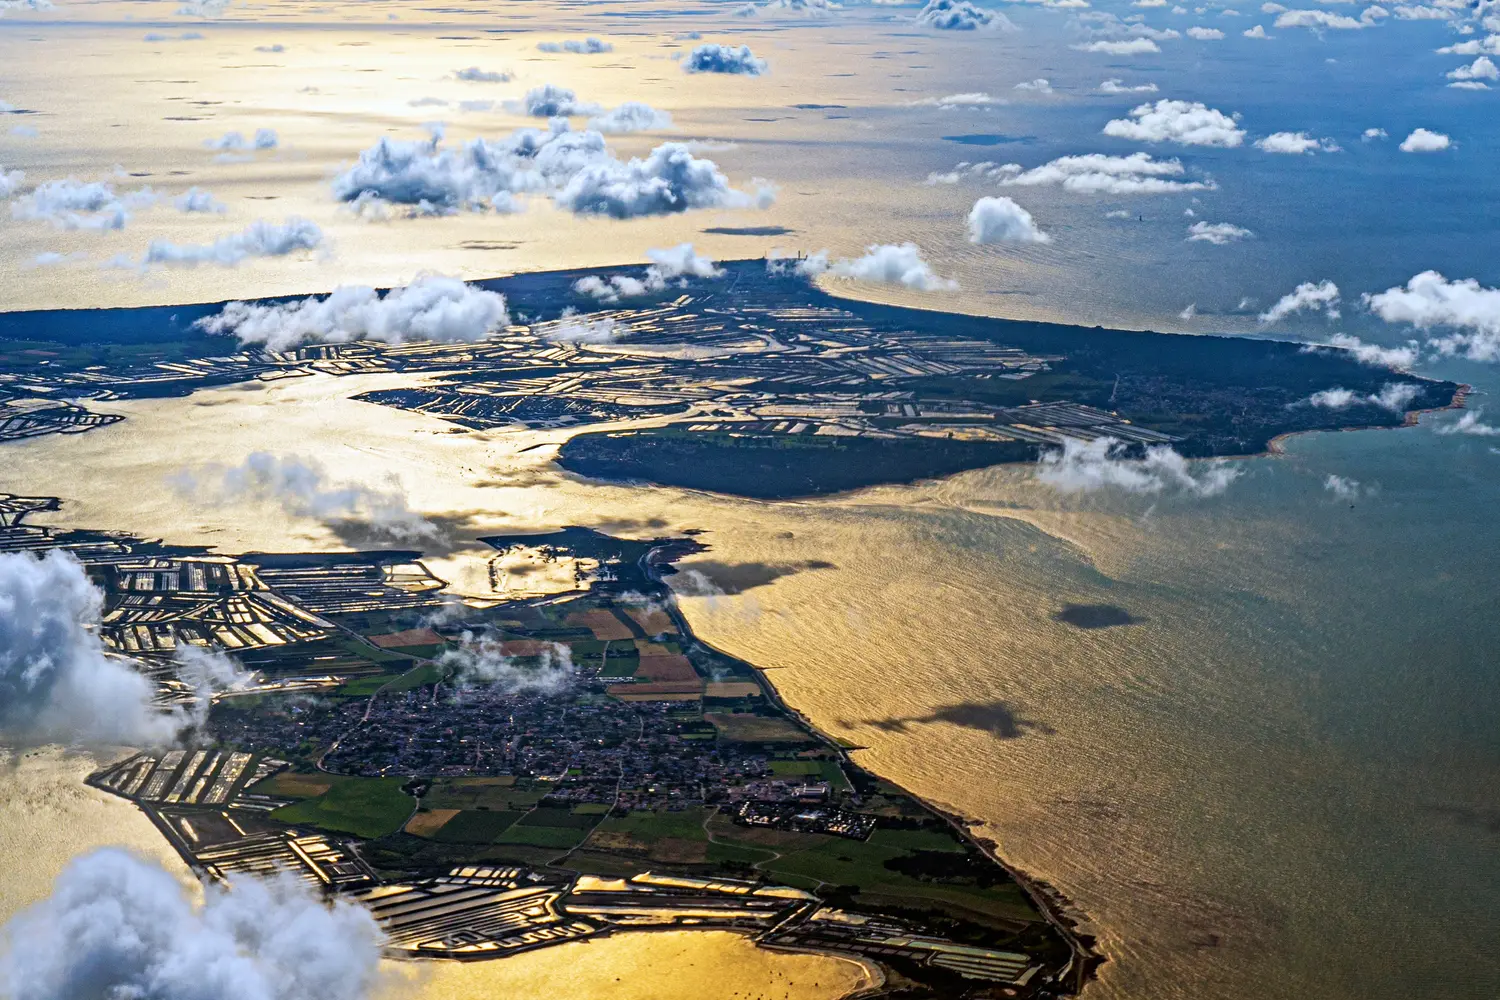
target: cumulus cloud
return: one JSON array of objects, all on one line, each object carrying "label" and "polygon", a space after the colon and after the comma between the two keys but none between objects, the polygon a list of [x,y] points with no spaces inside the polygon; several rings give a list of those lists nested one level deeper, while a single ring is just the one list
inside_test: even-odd
[{"label": "cumulus cloud", "polygon": [[1403,286],[1395,286],[1383,292],[1363,296],[1364,304],[1387,323],[1406,323],[1424,331],[1436,328],[1447,328],[1456,331],[1428,343],[1442,354],[1457,354],[1479,361],[1500,361],[1500,288],[1483,287],[1476,279],[1448,280],[1438,271],[1425,271],[1414,276]]},{"label": "cumulus cloud", "polygon": [[967,219],[969,241],[976,244],[992,244],[1009,242],[1034,243],[1048,243],[1052,238],[1037,227],[1030,213],[1008,197],[983,197],[976,201]]},{"label": "cumulus cloud", "polygon": [[1312,154],[1318,152],[1340,152],[1340,148],[1331,138],[1316,139],[1303,132],[1277,132],[1256,141],[1253,145],[1268,153],[1293,155]]},{"label": "cumulus cloud", "polygon": [[1340,291],[1335,283],[1326,279],[1318,283],[1304,282],[1282,297],[1266,311],[1258,315],[1259,323],[1266,324],[1278,322],[1299,312],[1323,310],[1328,319],[1337,319],[1340,314],[1337,307],[1340,300]]},{"label": "cumulus cloud", "polygon": [[549,194],[558,206],[580,214],[626,218],[673,213],[696,208],[736,208],[768,203],[771,193],[764,190],[753,196],[734,189],[712,161],[693,156],[690,146],[673,142],[656,147],[645,159],[617,160],[598,131],[572,131],[561,121],[547,130],[521,129],[495,142],[475,138],[459,150],[441,149],[437,138],[430,142],[409,142],[384,138],[360,155],[359,162],[333,179],[333,192],[342,201],[354,203],[375,198],[426,213],[466,210],[518,211],[517,195]]},{"label": "cumulus cloud", "polygon": [[1484,54],[1495,55],[1500,55],[1500,34],[1491,34],[1481,39],[1473,39],[1440,48],[1435,51],[1439,54],[1473,56]]},{"label": "cumulus cloud", "polygon": [[1062,157],[1026,171],[1018,164],[1007,164],[997,169],[998,181],[1003,186],[1041,186],[1060,185],[1066,190],[1078,193],[1122,195],[1168,193],[1212,189],[1212,182],[1184,179],[1186,170],[1178,159],[1157,160],[1147,153],[1140,152],[1125,156],[1112,156],[1098,153]]},{"label": "cumulus cloud", "polygon": [[72,860],[56,878],[51,895],[13,917],[0,932],[0,986],[15,1000],[82,1000],[86,998],[149,998],[164,1000],[215,997],[242,1000],[362,1000],[373,993],[380,980],[381,932],[367,909],[347,901],[326,902],[288,873],[269,880],[236,875],[227,888],[206,884],[199,905],[176,877],[158,864],[116,848],[105,848]]},{"label": "cumulus cloud", "polygon": [[688,276],[700,278],[717,278],[723,273],[712,260],[696,253],[691,243],[683,243],[670,249],[649,249],[646,256],[653,261],[641,278],[617,274],[606,279],[591,275],[577,281],[572,285],[574,292],[608,303],[663,291],[674,281]]},{"label": "cumulus cloud", "polygon": [[323,243],[323,233],[313,222],[302,218],[292,217],[280,224],[258,220],[240,232],[226,235],[209,244],[176,244],[163,240],[152,241],[141,261],[141,266],[161,265],[194,267],[201,263],[234,266],[251,257],[285,256],[298,251],[315,249]]},{"label": "cumulus cloud", "polygon": [[1387,139],[1389,136],[1388,132],[1382,128],[1371,127],[1364,130],[1361,135],[1362,141],[1367,142],[1377,141]]},{"label": "cumulus cloud", "polygon": [[1129,118],[1110,120],[1102,130],[1105,135],[1152,143],[1169,142],[1185,145],[1236,147],[1242,143],[1246,133],[1238,125],[1236,119],[1202,103],[1164,99],[1143,104],[1131,110]]},{"label": "cumulus cloud", "polygon": [[1015,31],[1015,25],[1002,13],[977,6],[967,0],[928,0],[915,17],[915,24],[941,30],[975,31],[980,30],[992,30]]},{"label": "cumulus cloud", "polygon": [[258,128],[248,140],[240,131],[230,131],[219,137],[205,140],[203,144],[208,149],[226,152],[241,152],[253,150],[267,150],[277,148],[279,141],[277,133],[271,128]]},{"label": "cumulus cloud", "polygon": [[545,84],[541,87],[528,90],[523,98],[522,106],[526,115],[547,118],[597,114],[603,110],[597,103],[579,101],[575,92],[570,89],[549,84]]},{"label": "cumulus cloud", "polygon": [[1217,223],[1211,224],[1205,221],[1198,221],[1189,226],[1186,240],[1192,242],[1205,242],[1215,245],[1223,245],[1241,240],[1254,234],[1248,229],[1228,223]]},{"label": "cumulus cloud", "polygon": [[1039,93],[1048,94],[1052,93],[1052,87],[1049,80],[1045,78],[1038,78],[1028,81],[1024,81],[1015,85],[1014,90],[1031,91]]},{"label": "cumulus cloud", "polygon": [[1329,340],[1329,346],[1349,351],[1360,363],[1384,367],[1408,368],[1417,362],[1418,351],[1414,341],[1400,347],[1389,347],[1365,342],[1358,337],[1346,334],[1336,334]]},{"label": "cumulus cloud", "polygon": [[1091,53],[1098,53],[1119,56],[1159,53],[1161,48],[1152,40],[1147,38],[1133,38],[1124,40],[1115,40],[1101,39],[1070,46],[1075,50]]},{"label": "cumulus cloud", "polygon": [[1218,29],[1196,26],[1187,28],[1186,32],[1187,36],[1196,40],[1221,40],[1225,37],[1224,32]]},{"label": "cumulus cloud", "polygon": [[876,283],[897,284],[920,291],[944,291],[957,289],[957,282],[936,275],[915,244],[906,243],[898,245],[871,245],[864,256],[827,263],[826,255],[821,257],[831,275]]},{"label": "cumulus cloud", "polygon": [[222,213],[226,211],[226,206],[215,198],[209,191],[194,186],[174,199],[173,203],[178,210],[187,213]]},{"label": "cumulus cloud", "polygon": [[[82,182],[70,177],[45,182],[11,203],[10,209],[13,219],[50,222],[59,229],[104,231],[123,229],[129,220],[132,211],[153,204],[158,196],[149,188],[141,188],[133,192],[118,192],[108,182]],[[0,188],[18,186],[23,175],[17,173],[8,175],[14,182],[0,181]]]},{"label": "cumulus cloud", "polygon": [[1324,488],[1339,498],[1350,500],[1357,498],[1361,491],[1360,483],[1356,480],[1332,474],[1328,474],[1324,481]]},{"label": "cumulus cloud", "polygon": [[448,276],[425,275],[382,296],[370,286],[342,286],[327,296],[282,303],[229,302],[220,313],[198,321],[194,326],[209,333],[237,336],[242,344],[259,344],[272,351],[288,351],[308,343],[347,343],[364,340],[394,345],[422,340],[443,343],[480,341],[509,322],[504,297]]},{"label": "cumulus cloud", "polygon": [[4,17],[11,10],[39,11],[50,10],[55,6],[48,0],[0,0],[0,17]]},{"label": "cumulus cloud", "polygon": [[974,108],[996,104],[1005,104],[1005,100],[999,100],[984,92],[965,92],[946,95],[941,97],[928,98],[911,102],[912,106],[921,105],[931,105],[936,106],[942,110],[949,111],[964,107]]},{"label": "cumulus cloud", "polygon": [[280,457],[266,452],[253,452],[239,466],[207,465],[194,469],[183,469],[170,482],[180,497],[199,504],[217,506],[249,502],[275,505],[289,516],[311,518],[336,531],[357,530],[402,544],[437,539],[441,533],[437,526],[409,508],[405,495],[393,479],[387,489],[378,489],[361,483],[333,481],[316,460],[297,456]]},{"label": "cumulus cloud", "polygon": [[1437,433],[1445,435],[1459,434],[1489,437],[1500,436],[1500,427],[1486,424],[1482,422],[1482,410],[1464,412],[1457,421],[1440,425],[1436,429]]},{"label": "cumulus cloud", "polygon": [[1385,15],[1385,11],[1378,7],[1369,7],[1357,18],[1321,10],[1281,10],[1272,25],[1277,28],[1306,28],[1317,32],[1325,29],[1338,30],[1358,30],[1373,26]]},{"label": "cumulus cloud", "polygon": [[604,134],[621,134],[645,131],[655,131],[673,128],[670,114],[638,101],[628,101],[602,115],[589,119],[589,127]]},{"label": "cumulus cloud", "polygon": [[28,553],[0,553],[0,735],[11,741],[155,746],[170,743],[190,721],[183,712],[164,713],[152,707],[156,687],[125,659],[107,653],[97,633],[104,596],[74,556],[56,549],[38,557]]},{"label": "cumulus cloud", "polygon": [[1257,24],[1251,28],[1247,29],[1242,32],[1243,37],[1260,40],[1265,40],[1270,38],[1262,25]]},{"label": "cumulus cloud", "polygon": [[1120,78],[1111,78],[1102,82],[1097,89],[1101,94],[1155,93],[1158,89],[1157,85],[1149,82],[1144,84],[1126,85]]},{"label": "cumulus cloud", "polygon": [[501,652],[501,642],[490,636],[464,632],[459,647],[446,650],[435,659],[437,666],[454,670],[456,682],[462,686],[495,689],[514,694],[525,693],[546,695],[559,693],[567,688],[577,674],[569,647],[557,644],[544,648],[539,656],[524,659],[507,656]]},{"label": "cumulus cloud", "polygon": [[0,198],[9,198],[21,187],[25,179],[25,171],[15,170],[7,170],[0,165]]},{"label": "cumulus cloud", "polygon": [[1447,74],[1447,78],[1457,81],[1466,82],[1476,82],[1486,80],[1493,81],[1500,80],[1500,68],[1487,56],[1481,55],[1470,64],[1458,67]]},{"label": "cumulus cloud", "polygon": [[1371,405],[1402,414],[1419,393],[1419,387],[1411,383],[1387,383],[1378,393],[1361,395],[1350,390],[1338,387],[1313,393],[1305,402],[1309,405],[1330,409],[1343,409],[1356,405]]},{"label": "cumulus cloud", "polygon": [[1239,474],[1239,468],[1223,463],[1208,463],[1201,473],[1195,475],[1186,458],[1168,445],[1147,447],[1141,459],[1130,459],[1125,443],[1111,437],[1101,437],[1088,442],[1066,437],[1062,448],[1045,450],[1039,458],[1036,479],[1064,493],[1094,492],[1106,489],[1117,489],[1134,494],[1154,494],[1172,492],[1204,497],[1223,493]]},{"label": "cumulus cloud", "polygon": [[768,68],[767,60],[755,57],[748,45],[742,45],[737,48],[728,45],[705,43],[694,48],[682,64],[683,70],[690,73],[713,73],[757,76],[766,72]]},{"label": "cumulus cloud", "polygon": [[537,48],[541,51],[551,53],[596,54],[608,53],[613,51],[613,45],[595,37],[589,37],[583,40],[569,39],[559,42],[545,41],[538,43]]},{"label": "cumulus cloud", "polygon": [[1433,152],[1447,150],[1451,145],[1451,138],[1445,134],[1418,127],[1411,132],[1401,143],[1399,147],[1401,151],[1410,153],[1419,152]]},{"label": "cumulus cloud", "polygon": [[477,66],[471,66],[454,72],[456,79],[467,82],[498,83],[509,82],[512,78],[508,72],[500,71],[490,71],[484,70]]},{"label": "cumulus cloud", "polygon": [[559,322],[546,328],[542,335],[543,340],[556,343],[589,344],[612,343],[625,335],[627,328],[612,316],[592,317],[565,314]]}]

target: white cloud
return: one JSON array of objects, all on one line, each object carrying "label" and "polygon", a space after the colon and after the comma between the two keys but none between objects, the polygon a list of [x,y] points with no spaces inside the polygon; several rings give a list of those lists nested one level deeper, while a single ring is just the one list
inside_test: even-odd
[{"label": "white cloud", "polygon": [[943,110],[953,110],[963,107],[976,107],[1008,103],[1001,99],[997,99],[984,92],[967,92],[951,94],[941,97],[924,99],[911,102],[911,106],[926,105],[936,106]]},{"label": "white cloud", "polygon": [[1460,81],[1500,80],[1500,68],[1487,56],[1478,56],[1471,64],[1456,68],[1447,74],[1448,79]]},{"label": "white cloud", "polygon": [[1268,35],[1262,25],[1258,24],[1242,32],[1243,37],[1261,40],[1265,40],[1273,37]]},{"label": "white cloud", "polygon": [[1015,25],[1002,13],[984,8],[964,0],[929,0],[914,18],[918,25],[943,30],[975,31],[980,30],[1015,31]]},{"label": "white cloud", "polygon": [[1049,80],[1045,78],[1038,78],[1028,81],[1024,81],[1015,85],[1014,90],[1031,91],[1039,93],[1048,94],[1052,93],[1052,87]]},{"label": "white cloud", "polygon": [[1329,474],[1324,481],[1324,488],[1340,499],[1354,499],[1358,497],[1361,489],[1358,481],[1350,478],[1343,477],[1333,474]]},{"label": "white cloud", "polygon": [[220,506],[250,502],[274,505],[289,516],[311,518],[338,532],[359,532],[404,544],[440,538],[439,527],[409,508],[405,494],[393,478],[384,490],[353,481],[333,481],[316,460],[297,456],[280,457],[266,452],[253,452],[238,466],[209,465],[180,471],[170,482],[180,497],[202,505]]},{"label": "white cloud", "polygon": [[583,344],[611,343],[621,338],[628,332],[628,328],[611,316],[597,317],[565,314],[561,321],[547,328],[541,337],[549,342]]},{"label": "white cloud", "polygon": [[579,101],[575,92],[570,89],[549,84],[527,90],[521,105],[528,116],[548,118],[598,114],[602,112],[602,108],[596,103]]},{"label": "white cloud", "polygon": [[1371,22],[1346,15],[1319,10],[1286,10],[1279,14],[1273,24],[1277,28],[1306,28],[1316,31],[1325,29],[1340,30],[1359,30],[1370,26]]},{"label": "white cloud", "polygon": [[863,257],[837,260],[827,265],[827,271],[832,275],[876,283],[897,284],[920,291],[948,291],[957,289],[957,282],[935,274],[915,244],[907,243],[898,245],[870,245]]},{"label": "white cloud", "polygon": [[382,138],[375,146],[362,152],[357,164],[333,178],[333,192],[340,201],[355,203],[372,198],[409,206],[422,215],[463,209],[511,212],[519,209],[518,195],[549,194],[559,206],[580,214],[620,218],[667,214],[697,208],[737,208],[768,203],[768,191],[753,196],[734,189],[712,161],[694,157],[690,145],[672,142],[658,146],[644,159],[618,160],[607,147],[603,135],[596,131],[572,131],[562,122],[554,122],[548,130],[520,129],[499,140],[473,139],[460,149],[440,149],[439,141],[411,142]]},{"label": "white cloud", "polygon": [[1389,136],[1387,131],[1382,128],[1373,127],[1363,130],[1361,137],[1362,141],[1369,142],[1387,139]]},{"label": "white cloud", "polygon": [[0,980],[18,988],[16,1000],[81,1000],[85,997],[184,1000],[211,997],[253,1000],[363,1000],[374,993],[380,980],[381,932],[367,909],[344,900],[326,902],[288,873],[271,880],[236,875],[228,888],[205,884],[199,906],[179,879],[158,864],[116,848],[104,848],[74,859],[59,873],[50,896],[13,916],[0,933]]},{"label": "white cloud", "polygon": [[0,737],[25,743],[50,742],[93,744],[160,745],[170,743],[190,721],[185,712],[163,713],[152,707],[156,687],[127,660],[107,653],[96,631],[103,607],[103,594],[89,578],[82,564],[65,551],[52,550],[39,557],[26,553],[0,553]]},{"label": "white cloud", "polygon": [[459,80],[468,82],[501,83],[510,81],[512,77],[510,73],[503,71],[486,71],[476,65],[455,71],[455,77]]},{"label": "white cloud", "polygon": [[215,198],[209,191],[193,186],[181,195],[174,199],[173,203],[178,210],[187,213],[222,213],[226,211],[226,206]]},{"label": "white cloud", "polygon": [[1004,186],[1037,186],[1060,185],[1066,190],[1077,193],[1124,195],[1166,193],[1211,189],[1213,182],[1182,179],[1187,171],[1177,159],[1157,160],[1147,153],[1139,152],[1124,156],[1112,156],[1098,153],[1061,157],[1030,170],[1023,170],[1019,164],[1007,164],[997,169],[999,183]]},{"label": "white cloud", "polygon": [[1131,110],[1129,118],[1109,120],[1102,131],[1105,135],[1145,142],[1171,142],[1183,145],[1238,147],[1246,136],[1234,118],[1202,103],[1163,99],[1152,103],[1142,104]]},{"label": "white cloud", "polygon": [[589,120],[589,127],[605,134],[619,134],[672,129],[671,115],[642,102],[628,101],[602,115]]},{"label": "white cloud", "polygon": [[1398,5],[1393,8],[1394,16],[1400,20],[1452,20],[1455,16],[1453,11],[1438,6],[1422,5]]},{"label": "white cloud", "polygon": [[326,297],[279,303],[230,302],[218,313],[194,324],[209,333],[236,335],[242,344],[259,344],[272,351],[287,351],[308,343],[348,343],[362,340],[396,345],[415,341],[447,343],[480,341],[510,322],[502,295],[447,277],[425,274],[404,287],[393,288],[384,297],[366,286],[341,286]]},{"label": "white cloud", "polygon": [[1159,53],[1161,48],[1153,41],[1146,38],[1133,38],[1126,40],[1097,40],[1071,46],[1074,50],[1091,53],[1099,53],[1120,56]]},{"label": "white cloud", "polygon": [[1151,93],[1157,92],[1158,88],[1155,83],[1148,83],[1133,85],[1125,85],[1120,78],[1111,78],[1102,82],[1097,89],[1099,93],[1108,94]]},{"label": "white cloud", "polygon": [[1491,34],[1481,39],[1473,39],[1440,48],[1435,51],[1439,54],[1474,56],[1483,54],[1500,55],[1500,34]]},{"label": "white cloud", "polygon": [[595,37],[589,37],[583,40],[569,39],[559,42],[544,41],[537,44],[537,49],[544,52],[553,53],[590,54],[600,54],[612,52],[614,48],[612,44]]},{"label": "white cloud", "polygon": [[1218,29],[1194,26],[1185,30],[1188,37],[1198,40],[1220,40],[1225,37],[1224,32]]},{"label": "white cloud", "polygon": [[7,170],[0,165],[0,198],[9,198],[21,187],[25,179],[25,171],[15,170]]},{"label": "white cloud", "polygon": [[1227,223],[1210,224],[1203,220],[1189,225],[1187,241],[1207,242],[1216,245],[1223,245],[1238,241],[1254,234],[1248,229]]},{"label": "white cloud", "polygon": [[1500,436],[1500,427],[1486,424],[1482,422],[1482,410],[1464,412],[1457,421],[1436,426],[1437,433],[1445,435],[1458,434],[1489,437]]},{"label": "white cloud", "polygon": [[1316,139],[1303,132],[1277,132],[1256,141],[1253,145],[1269,153],[1295,155],[1312,154],[1319,151],[1326,152],[1340,152],[1340,147],[1331,138]]},{"label": "white cloud", "polygon": [[[103,231],[123,229],[134,210],[154,204],[158,196],[149,188],[141,188],[133,192],[116,192],[112,184],[104,182],[82,182],[70,177],[45,182],[10,204],[13,219],[51,222],[58,229]],[[14,185],[18,185],[23,175],[16,173],[8,176],[14,178]],[[0,187],[13,186],[0,181]]]},{"label": "white cloud", "polygon": [[1169,446],[1148,446],[1142,459],[1128,459],[1125,444],[1108,436],[1086,442],[1066,437],[1062,449],[1042,452],[1036,479],[1064,493],[1092,492],[1114,488],[1133,494],[1155,494],[1167,491],[1205,497],[1222,494],[1239,474],[1239,469],[1226,463],[1212,462],[1199,474],[1194,474],[1186,458]]},{"label": "white cloud", "polygon": [[281,225],[258,220],[242,231],[221,237],[210,244],[176,244],[163,240],[152,240],[140,263],[144,268],[156,264],[193,267],[201,263],[210,263],[222,266],[233,266],[250,257],[284,256],[298,251],[315,249],[323,243],[323,233],[313,222],[302,218],[290,217]]},{"label": "white cloud", "polygon": [[1360,363],[1384,367],[1408,368],[1417,362],[1418,352],[1414,342],[1398,347],[1389,347],[1364,342],[1358,337],[1346,334],[1334,334],[1328,345],[1349,351]]},{"label": "white cloud", "polygon": [[267,150],[277,148],[279,141],[276,131],[269,128],[258,128],[248,140],[240,131],[230,131],[219,137],[204,140],[203,145],[209,149],[227,152],[241,152],[253,150]]},{"label": "white cloud", "polygon": [[684,243],[671,248],[647,250],[647,257],[653,261],[641,278],[624,275],[615,275],[607,279],[591,275],[575,281],[572,287],[574,292],[608,303],[618,302],[621,298],[632,298],[664,291],[672,281],[688,276],[700,278],[717,278],[723,273],[711,259],[696,253],[691,243]]},{"label": "white cloud", "polygon": [[976,201],[967,219],[969,241],[976,244],[991,244],[1007,242],[1049,243],[1052,238],[1037,227],[1030,213],[1008,197],[983,197]]},{"label": "white cloud", "polygon": [[576,675],[570,648],[559,644],[550,644],[531,662],[524,663],[519,659],[506,656],[501,650],[501,642],[493,636],[464,632],[459,647],[447,649],[435,659],[436,665],[453,671],[458,684],[467,687],[480,687],[518,693],[556,694],[566,689]]},{"label": "white cloud", "polygon": [[705,43],[694,48],[682,64],[683,70],[690,73],[712,73],[757,76],[764,74],[768,68],[768,61],[754,56],[750,48],[744,44],[737,48],[728,45]]},{"label": "white cloud", "polygon": [[1476,279],[1449,280],[1437,271],[1425,271],[1414,276],[1403,286],[1395,286],[1383,292],[1363,296],[1363,303],[1387,323],[1406,323],[1423,330],[1447,327],[1457,332],[1429,343],[1444,354],[1459,354],[1477,361],[1500,361],[1500,288],[1482,287]]},{"label": "white cloud", "polygon": [[1401,414],[1419,393],[1419,387],[1411,383],[1387,383],[1377,394],[1360,395],[1350,390],[1338,387],[1313,393],[1305,402],[1309,405],[1330,409],[1344,409],[1354,405],[1372,405]]},{"label": "white cloud", "polygon": [[1259,315],[1259,322],[1263,324],[1278,322],[1293,314],[1309,310],[1323,310],[1329,319],[1337,319],[1340,314],[1337,306],[1340,301],[1340,291],[1335,283],[1326,279],[1318,283],[1306,282],[1300,284],[1291,292],[1283,296],[1265,312]]},{"label": "white cloud", "polygon": [[0,17],[4,17],[6,13],[12,10],[38,11],[51,10],[54,6],[49,0],[0,0]]}]

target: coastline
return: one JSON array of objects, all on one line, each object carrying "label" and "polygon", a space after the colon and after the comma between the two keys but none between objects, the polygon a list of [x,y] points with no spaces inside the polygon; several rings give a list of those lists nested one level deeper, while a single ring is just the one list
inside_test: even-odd
[{"label": "coastline", "polygon": [[[1394,426],[1386,425],[1369,425],[1339,428],[1338,432],[1349,432],[1375,430],[1397,430],[1418,426],[1423,414],[1466,409],[1467,398],[1473,391],[1472,385],[1460,382],[1449,403],[1444,406],[1405,411],[1402,423]],[[1293,431],[1278,435],[1270,440],[1264,452],[1243,457],[1279,456],[1286,454],[1285,441],[1303,434],[1327,432],[1327,429],[1316,428],[1307,430]]]},{"label": "coastline", "polygon": [[[992,840],[974,835],[966,818],[947,811],[903,788],[903,792],[933,815],[948,825],[961,840],[973,846],[1008,874],[1027,895],[1047,922],[1067,944],[1072,956],[1065,970],[1066,980],[1075,996],[1094,978],[1096,971],[1107,959],[1095,949],[1095,939],[1077,929],[1084,918],[1062,893],[1048,883],[1006,862],[999,854],[999,845]],[[864,748],[846,746],[820,729],[804,714],[787,703],[764,669],[706,643],[694,633],[678,605],[676,593],[657,571],[653,556],[666,546],[653,546],[639,561],[643,572],[665,592],[667,612],[683,637],[695,644],[746,666],[763,682],[769,700],[780,710],[837,754],[842,766],[880,778],[877,773],[852,760],[850,751]],[[844,999],[851,1000],[867,995],[879,995],[862,990]]]}]

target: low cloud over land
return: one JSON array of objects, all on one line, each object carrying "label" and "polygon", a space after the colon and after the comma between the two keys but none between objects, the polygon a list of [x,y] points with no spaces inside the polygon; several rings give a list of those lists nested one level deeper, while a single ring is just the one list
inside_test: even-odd
[{"label": "low cloud over land", "polygon": [[196,326],[210,333],[236,335],[242,344],[260,344],[272,351],[287,351],[307,343],[347,343],[366,340],[396,345],[413,341],[468,342],[481,340],[510,321],[503,296],[448,277],[428,275],[381,295],[368,286],[342,286],[327,296],[282,303],[229,302],[220,313],[197,322]]}]

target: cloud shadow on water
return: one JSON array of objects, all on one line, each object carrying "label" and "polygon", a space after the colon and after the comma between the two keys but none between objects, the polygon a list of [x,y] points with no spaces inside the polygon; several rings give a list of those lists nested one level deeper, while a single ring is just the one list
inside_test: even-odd
[{"label": "cloud shadow on water", "polygon": [[1068,604],[1052,616],[1054,620],[1080,629],[1095,630],[1139,624],[1144,620],[1131,615],[1126,609],[1113,605],[1098,605]]},{"label": "cloud shadow on water", "polygon": [[906,734],[914,724],[946,723],[986,733],[1001,739],[1016,739],[1028,734],[1051,735],[1056,732],[1051,726],[1039,721],[1024,718],[1007,702],[999,700],[985,703],[962,703],[939,707],[926,715],[862,721],[885,732]]}]

